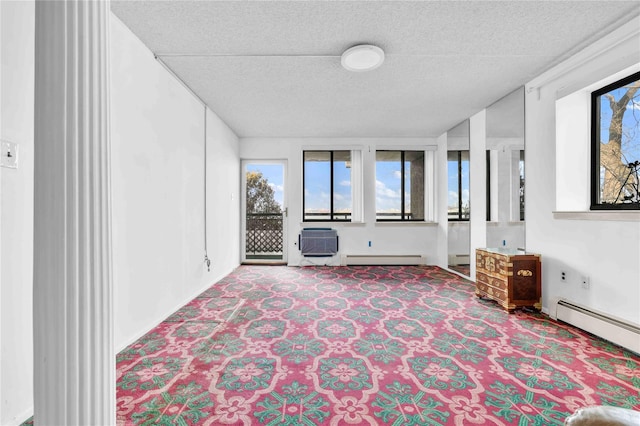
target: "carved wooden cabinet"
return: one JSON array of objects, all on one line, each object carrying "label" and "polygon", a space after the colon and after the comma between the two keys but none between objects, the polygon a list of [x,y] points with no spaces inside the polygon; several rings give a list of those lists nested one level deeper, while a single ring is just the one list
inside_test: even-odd
[{"label": "carved wooden cabinet", "polygon": [[493,299],[509,312],[519,307],[532,306],[539,310],[541,309],[541,266],[540,255],[506,248],[484,248],[476,250],[476,296]]}]

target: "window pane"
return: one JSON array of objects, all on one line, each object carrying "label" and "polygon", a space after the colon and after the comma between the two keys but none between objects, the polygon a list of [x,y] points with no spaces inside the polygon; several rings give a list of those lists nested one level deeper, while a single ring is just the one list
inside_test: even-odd
[{"label": "window pane", "polygon": [[404,172],[405,188],[405,219],[410,220],[424,220],[424,152],[420,151],[405,151],[405,167]]},{"label": "window pane", "polygon": [[352,204],[351,179],[351,151],[334,151],[333,174],[334,179],[333,190],[333,214],[334,220],[351,220]]},{"label": "window pane", "polygon": [[401,151],[376,151],[376,220],[400,220],[402,208],[401,193],[402,178],[401,169]]},{"label": "window pane", "polygon": [[330,159],[331,153],[328,151],[307,151],[303,152],[304,162],[304,220],[330,220],[331,196],[331,164]]},{"label": "window pane", "polygon": [[470,212],[469,189],[470,182],[469,165],[469,151],[461,151],[461,187],[462,191],[460,195],[461,196],[462,204],[461,218],[464,220],[470,220]]},{"label": "window pane", "polygon": [[595,143],[598,151],[599,163],[595,171],[599,170],[598,176],[593,176],[597,181],[597,190],[595,200],[597,204],[637,208],[640,204],[639,182],[638,177],[640,165],[640,72],[596,92],[592,101],[596,102],[596,115],[593,119],[596,124],[595,133],[596,139]]},{"label": "window pane", "polygon": [[469,196],[469,150],[463,151],[448,151],[448,216],[449,220],[469,220],[470,215]]},{"label": "window pane", "polygon": [[459,205],[460,199],[458,175],[459,164],[458,157],[458,151],[449,151],[448,154],[447,170],[448,190],[448,218],[451,220],[459,220]]}]

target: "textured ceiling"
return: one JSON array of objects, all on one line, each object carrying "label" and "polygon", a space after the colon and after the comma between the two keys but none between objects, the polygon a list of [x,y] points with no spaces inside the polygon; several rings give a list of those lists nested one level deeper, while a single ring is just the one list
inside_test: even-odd
[{"label": "textured ceiling", "polygon": [[[241,137],[418,137],[437,136],[502,97],[621,24],[640,14],[640,1],[411,1],[111,1],[112,10],[125,24]],[[381,68],[365,73],[351,73],[340,67],[340,53],[358,43],[376,44],[385,50],[386,58]]]}]

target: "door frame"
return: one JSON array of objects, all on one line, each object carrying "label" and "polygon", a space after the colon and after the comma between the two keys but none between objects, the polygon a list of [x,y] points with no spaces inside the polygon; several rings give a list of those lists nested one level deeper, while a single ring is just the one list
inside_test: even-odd
[{"label": "door frame", "polygon": [[[281,264],[288,264],[288,248],[287,244],[288,238],[288,183],[287,179],[288,175],[288,163],[287,159],[241,159],[241,197],[240,252],[240,257],[241,263]],[[283,232],[282,230],[283,248],[282,259],[246,259],[246,167],[248,164],[269,165],[281,165],[283,169],[283,199],[282,203],[283,211]]]}]

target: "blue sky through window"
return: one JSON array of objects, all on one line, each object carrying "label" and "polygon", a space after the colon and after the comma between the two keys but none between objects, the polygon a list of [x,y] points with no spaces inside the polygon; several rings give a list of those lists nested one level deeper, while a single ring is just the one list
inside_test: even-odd
[{"label": "blue sky through window", "polygon": [[[447,164],[448,169],[448,210],[458,210],[458,170],[457,151],[455,162],[450,158]],[[469,206],[469,165],[468,156],[463,156],[461,169],[462,189],[462,206]]]},{"label": "blue sky through window", "polygon": [[[304,185],[305,213],[330,213],[331,205],[331,166],[330,162],[331,154],[330,150],[320,152],[309,152],[304,155],[308,155],[304,165],[305,181]],[[333,193],[334,213],[351,213],[352,207],[351,180],[351,165],[349,161],[350,151],[334,151],[333,174]]]},{"label": "blue sky through window", "polygon": [[[376,152],[376,208],[377,220],[424,220],[424,151],[402,151],[382,150]],[[404,194],[402,194],[403,186],[402,178],[404,181]],[[412,182],[412,178],[417,180]],[[404,199],[404,207],[402,204]]]},{"label": "blue sky through window", "polygon": [[327,161],[307,161],[305,164],[305,211],[316,213],[329,213],[331,204],[330,197],[331,192],[330,179],[330,164],[327,158]]},{"label": "blue sky through window", "polygon": [[458,206],[458,162],[449,160],[448,163],[448,170],[447,174],[448,178],[448,206],[449,210],[457,210]]},{"label": "blue sky through window", "polygon": [[398,157],[397,161],[376,161],[376,211],[380,213],[401,213],[401,180],[400,153],[398,152]]},{"label": "blue sky through window", "polygon": [[350,213],[352,209],[351,190],[351,168],[346,167],[347,163],[344,161],[334,161],[334,213]]},{"label": "blue sky through window", "polygon": [[469,170],[469,161],[467,157],[466,162],[464,158],[463,158],[461,170],[462,188],[462,202],[463,206],[469,206],[469,187],[470,183]]}]

